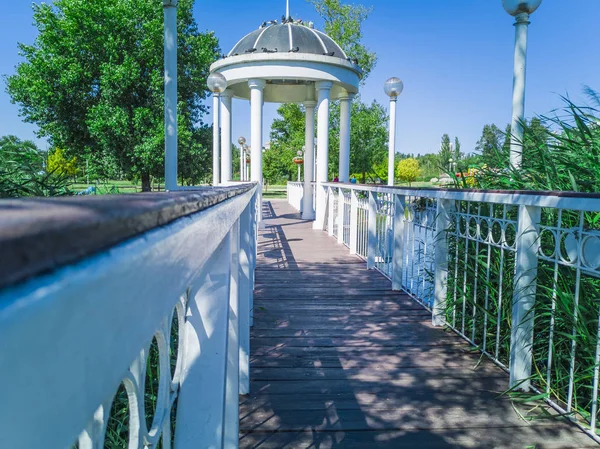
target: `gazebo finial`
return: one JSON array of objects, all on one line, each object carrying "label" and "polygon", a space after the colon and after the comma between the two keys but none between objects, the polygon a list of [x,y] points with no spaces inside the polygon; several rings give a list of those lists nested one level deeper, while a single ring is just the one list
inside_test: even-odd
[{"label": "gazebo finial", "polygon": [[286,19],[289,19],[290,15],[290,11],[289,0],[286,0]]}]

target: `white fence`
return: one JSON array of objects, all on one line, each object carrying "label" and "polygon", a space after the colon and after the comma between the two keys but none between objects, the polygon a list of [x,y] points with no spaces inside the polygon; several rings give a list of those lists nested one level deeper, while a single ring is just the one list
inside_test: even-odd
[{"label": "white fence", "polygon": [[290,205],[294,207],[298,211],[302,212],[303,206],[303,198],[304,186],[302,182],[288,182],[287,187],[287,199]]},{"label": "white fence", "polygon": [[77,443],[79,449],[100,449],[106,447],[140,449],[149,447],[176,448],[218,448],[238,446],[238,395],[249,393],[249,343],[256,248],[256,186],[226,200],[204,193],[213,206],[139,235],[100,253],[0,291],[0,448],[68,448]]},{"label": "white fence", "polygon": [[419,189],[329,183],[324,185],[328,192],[328,215],[326,230],[348,246],[351,253],[365,257],[369,268],[377,269],[392,280],[393,289],[405,291],[431,311],[433,324],[449,326],[510,373],[510,388],[537,391],[558,410],[569,415],[597,439],[598,392],[600,371],[600,195],[538,192],[501,192]]}]

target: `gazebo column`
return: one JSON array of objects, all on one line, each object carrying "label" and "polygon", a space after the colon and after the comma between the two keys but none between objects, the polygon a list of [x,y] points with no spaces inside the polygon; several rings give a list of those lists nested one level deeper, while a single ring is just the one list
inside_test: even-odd
[{"label": "gazebo column", "polygon": [[351,118],[351,103],[353,96],[349,94],[348,96],[340,98],[340,137],[339,160],[339,182],[349,182],[350,160],[350,140]]},{"label": "gazebo column", "polygon": [[219,159],[220,137],[220,112],[219,114],[220,106],[220,102],[219,95],[213,92],[213,183],[212,181],[213,186],[217,186],[220,182],[220,168]]},{"label": "gazebo column", "polygon": [[329,134],[330,96],[332,86],[332,82],[323,81],[315,83],[318,94],[318,128],[317,137],[318,141],[317,150],[317,174],[316,179],[317,183],[316,208],[316,219],[313,225],[314,229],[324,230],[325,224],[325,220],[327,201],[327,193],[322,184],[328,181],[328,156]]},{"label": "gazebo column", "polygon": [[221,109],[220,114],[221,120],[221,184],[224,184],[232,180],[232,99],[233,95],[230,90],[226,90],[220,95],[221,101]]},{"label": "gazebo column", "polygon": [[263,138],[262,134],[263,118],[264,89],[266,85],[266,81],[259,79],[252,79],[247,82],[251,92],[250,98],[251,108],[251,181],[259,183],[258,195],[259,201],[257,220],[262,224],[262,184],[263,180],[262,167],[262,142]]},{"label": "gazebo column", "polygon": [[314,212],[313,195],[313,188],[312,181],[314,177],[313,171],[314,167],[314,156],[313,152],[314,144],[314,127],[315,119],[314,115],[316,103],[315,101],[307,101],[304,103],[305,109],[305,140],[304,163],[304,183],[303,206],[302,218],[306,220],[314,220],[315,216]]}]

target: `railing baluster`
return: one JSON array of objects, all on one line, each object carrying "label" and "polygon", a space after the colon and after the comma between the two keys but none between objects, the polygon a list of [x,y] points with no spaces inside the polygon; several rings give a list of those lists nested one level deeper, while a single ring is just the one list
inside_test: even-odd
[{"label": "railing baluster", "polygon": [[452,215],[456,203],[452,200],[439,199],[437,203],[436,225],[435,248],[435,272],[434,276],[435,288],[433,305],[432,309],[433,313],[432,320],[434,326],[442,326],[446,321],[445,313],[446,309],[448,282],[448,269],[449,263],[448,240],[447,234],[452,219]]},{"label": "railing baluster", "polygon": [[227,236],[204,266],[204,270],[197,278],[191,291],[184,334],[185,348],[181,387],[178,401],[175,449],[182,449],[190,447],[222,447],[225,410],[225,392],[226,366],[224,362],[227,352],[230,267],[230,242]]},{"label": "railing baluster", "polygon": [[336,218],[338,222],[337,233],[337,239],[339,244],[344,244],[344,224],[345,226],[344,219],[345,216],[344,211],[345,210],[344,203],[344,196],[342,187],[337,189],[338,201],[338,205],[337,216]]},{"label": "railing baluster", "polygon": [[375,268],[375,264],[377,249],[377,193],[371,191],[367,194],[369,195],[368,206],[369,210],[368,217],[367,262],[367,268],[371,269]]},{"label": "railing baluster", "polygon": [[240,367],[239,392],[243,395],[249,394],[250,390],[249,385],[250,330],[251,304],[253,293],[252,278],[253,274],[252,259],[252,253],[254,246],[254,236],[252,232],[253,227],[251,210],[253,206],[251,203],[242,214],[240,218],[240,243],[239,266],[239,290],[240,296],[239,319],[239,341],[240,345],[239,350]]},{"label": "railing baluster", "polygon": [[327,214],[327,228],[328,236],[334,236],[334,224],[335,218],[334,201],[335,201],[333,193],[333,189],[330,187],[326,187],[327,204],[326,208]]},{"label": "railing baluster", "polygon": [[358,203],[357,190],[353,189],[351,191],[350,223],[350,241],[349,246],[350,250],[350,254],[357,254],[358,250],[358,236],[359,232],[358,227],[358,213],[359,207]]},{"label": "railing baluster", "polygon": [[223,447],[230,448],[237,448],[239,441],[239,418],[240,344],[239,328],[240,298],[239,277],[240,265],[240,220],[238,219],[229,233],[230,245],[230,274],[228,328],[226,359],[226,385],[224,419],[224,432]]},{"label": "railing baluster", "polygon": [[530,387],[530,380],[532,365],[532,356],[534,313],[533,307],[535,302],[538,260],[538,256],[540,244],[539,237],[539,229],[541,217],[541,208],[530,206],[519,206],[516,254],[515,261],[516,265],[513,297],[510,360],[510,388],[517,387],[521,390],[528,391]]},{"label": "railing baluster", "polygon": [[393,233],[394,237],[392,263],[393,263],[392,274],[392,289],[396,291],[402,290],[403,286],[404,253],[405,233],[405,219],[406,195],[394,195],[394,212]]}]

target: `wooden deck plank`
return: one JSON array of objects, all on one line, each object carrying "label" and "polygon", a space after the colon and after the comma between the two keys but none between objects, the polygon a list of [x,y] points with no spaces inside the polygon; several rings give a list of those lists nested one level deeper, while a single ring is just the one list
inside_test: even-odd
[{"label": "wooden deck plank", "polygon": [[508,384],[507,374],[473,350],[455,334],[432,326],[430,313],[404,294],[391,291],[390,282],[378,272],[367,270],[363,260],[349,254],[348,249],[322,232],[317,232],[283,201],[265,202],[266,228],[260,232],[255,297],[255,323],[251,338],[251,394],[240,399],[240,447],[257,449],[282,448],[485,448],[589,448],[598,446],[574,426],[559,420],[522,421],[504,392]]}]

